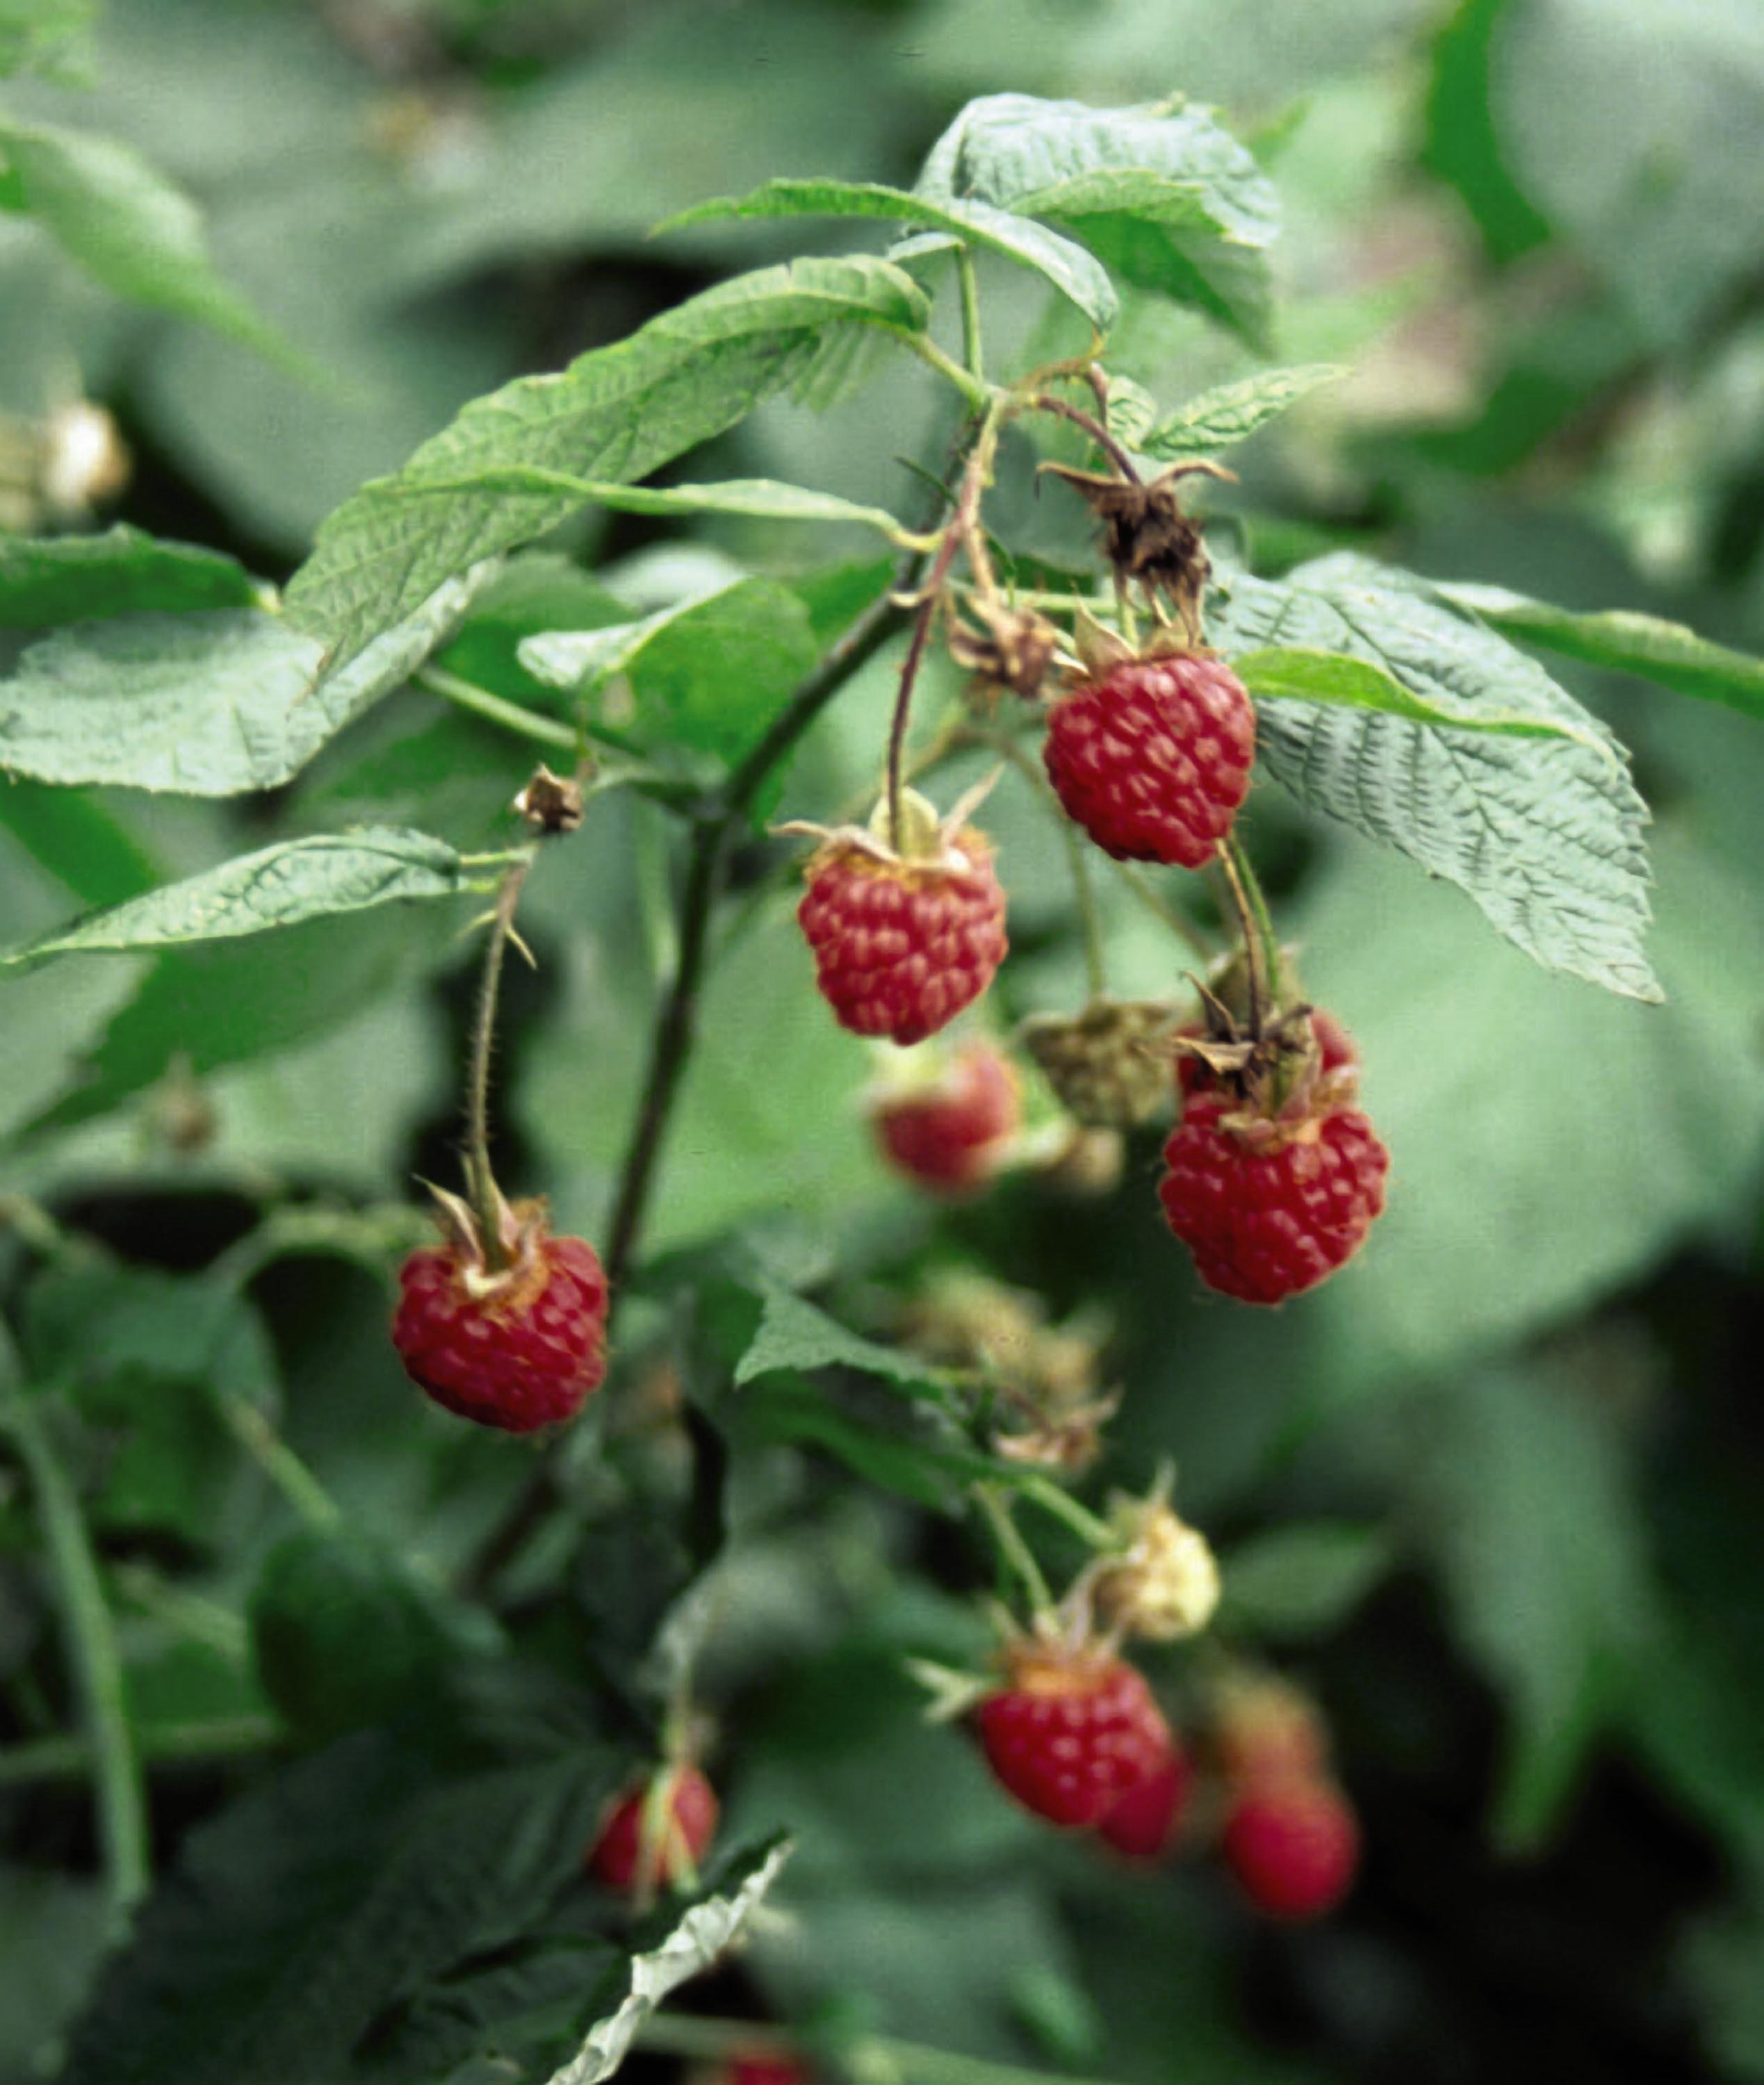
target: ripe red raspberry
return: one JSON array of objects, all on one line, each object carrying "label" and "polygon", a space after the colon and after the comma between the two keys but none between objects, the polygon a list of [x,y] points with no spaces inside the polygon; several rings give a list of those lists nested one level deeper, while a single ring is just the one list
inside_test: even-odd
[{"label": "ripe red raspberry", "polygon": [[883,1091],[871,1103],[870,1121],[883,1153],[897,1169],[934,1194],[957,1196],[973,1190],[991,1176],[1020,1125],[1020,1109],[1017,1079],[1007,1059],[988,1043],[975,1043],[965,1049],[928,1083]]},{"label": "ripe red raspberry", "polygon": [[1171,1731],[1147,1685],[1138,1671],[1111,1654],[1024,1644],[1011,1652],[1007,1684],[984,1700],[975,1712],[982,1750],[996,1778],[1024,1807],[1062,1828],[1099,1824],[1123,1795],[1167,1765],[1174,1748]]},{"label": "ripe red raspberry", "polygon": [[1195,869],[1211,859],[1247,792],[1255,745],[1254,713],[1245,689],[1221,660],[1183,652],[1122,661],[1094,679],[1080,682],[1050,710],[1043,756],[1048,775],[1066,811],[1105,851],[1117,859],[1170,863]]},{"label": "ripe red raspberry", "polygon": [[729,2057],[706,2074],[704,2085],[808,2085],[810,2072],[800,2059],[792,2055],[748,2053]]},{"label": "ripe red raspberry", "polygon": [[1004,896],[991,864],[990,843],[972,827],[939,839],[929,851],[897,853],[854,828],[829,834],[807,865],[808,889],[796,915],[816,960],[818,987],[843,1027],[910,1045],[939,1030],[986,990],[1007,951]]},{"label": "ripe red raspberry", "polygon": [[393,1343],[408,1373],[430,1398],[453,1413],[511,1433],[526,1433],[572,1418],[605,1373],[604,1332],[608,1298],[605,1276],[594,1247],[583,1238],[549,1235],[541,1205],[528,1202],[511,1211],[515,1244],[503,1271],[491,1270],[468,1236],[411,1253],[400,1272],[401,1295],[391,1330]]},{"label": "ripe red raspberry", "polygon": [[1388,1154],[1363,1113],[1350,1107],[1333,1107],[1290,1123],[1245,1116],[1224,1093],[1207,1091],[1189,1098],[1181,1121],[1166,1144],[1160,1194],[1170,1229],[1192,1251],[1199,1276],[1209,1287],[1249,1302],[1275,1304],[1318,1283],[1353,1256],[1383,1206]]},{"label": "ripe red raspberry", "polygon": [[1119,1798],[1096,1827],[1100,1836],[1124,1857],[1137,1861],[1154,1862],[1163,1857],[1175,1837],[1194,1786],[1194,1772],[1192,1760],[1178,1743],[1161,1766]]},{"label": "ripe red raspberry", "polygon": [[620,1892],[669,1887],[689,1879],[700,1866],[714,1839],[719,1815],[719,1798],[698,1767],[689,1764],[665,1769],[654,1780],[645,1780],[625,1790],[608,1811],[586,1861],[596,1879]]},{"label": "ripe red raspberry", "polygon": [[1360,1841],[1357,1820],[1345,1796],[1335,1785],[1325,1778],[1288,1775],[1252,1784],[1237,1798],[1228,1815],[1220,1841],[1222,1854],[1236,1880],[1255,1907],[1275,1919],[1297,1921],[1318,1917],[1334,1908],[1346,1894],[1358,1865]]}]

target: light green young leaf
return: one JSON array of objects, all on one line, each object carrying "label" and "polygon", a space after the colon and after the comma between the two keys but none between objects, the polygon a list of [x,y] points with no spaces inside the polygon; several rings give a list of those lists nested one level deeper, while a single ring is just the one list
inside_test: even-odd
[{"label": "light green young leaf", "polygon": [[69,925],[0,955],[0,967],[37,962],[62,953],[128,952],[192,942],[231,939],[298,924],[319,916],[362,910],[395,901],[450,897],[474,887],[469,865],[447,843],[421,833],[391,828],[365,828],[353,834],[310,836],[269,847],[140,897],[85,915]]},{"label": "light green young leaf", "polygon": [[[339,730],[400,683],[449,635],[491,567],[486,565],[437,591],[412,618],[341,667],[324,671],[324,648],[274,614],[251,608],[128,614],[58,629],[28,648],[0,687],[0,767],[61,785],[108,783],[157,792],[224,796],[275,787],[291,778]],[[77,581],[79,561],[62,567],[61,584]],[[124,585],[119,559],[103,584]]]},{"label": "light green young leaf", "polygon": [[837,495],[770,480],[736,480],[661,488],[579,478],[565,473],[531,465],[507,465],[490,468],[451,482],[425,482],[418,489],[423,496],[437,492],[518,495],[554,493],[612,510],[649,516],[719,514],[753,518],[817,521],[869,527],[899,542],[908,534],[905,525],[885,510],[844,499]]},{"label": "light green young leaf", "polygon": [[1280,699],[1363,709],[1397,716],[1435,728],[1494,733],[1513,737],[1571,739],[1608,753],[1608,741],[1597,734],[1554,717],[1444,706],[1414,692],[1385,667],[1363,658],[1296,647],[1264,648],[1233,658],[1232,669],[1256,699]]},{"label": "light green young leaf", "polygon": [[528,465],[599,482],[633,482],[736,423],[761,401],[784,391],[823,404],[865,372],[854,348],[922,333],[930,308],[922,292],[905,272],[881,259],[807,260],[738,277],[664,313],[629,338],[582,356],[563,373],[522,379],[469,405],[450,427],[424,444],[400,473],[367,485],[322,524],[313,554],[289,586],[289,612],[301,626],[332,641],[340,661],[353,658],[380,631],[418,608],[450,578],[556,525],[581,503],[575,493],[462,494],[435,488],[488,469]]},{"label": "light green young leaf", "polygon": [[1403,717],[1312,703],[1265,700],[1258,714],[1258,764],[1302,801],[1392,847],[1466,891],[1497,928],[1539,962],[1635,998],[1657,1000],[1661,992],[1642,948],[1648,915],[1644,805],[1634,789],[1622,751],[1599,724],[1530,660],[1418,581],[1345,554],[1304,566],[1278,584],[1236,575],[1211,612],[1214,640],[1231,654],[1269,645],[1346,654],[1382,668],[1412,693],[1461,720],[1491,714],[1558,724],[1571,736],[1529,741],[1495,733],[1436,729]]},{"label": "light green young leaf", "polygon": [[1578,614],[1495,587],[1454,584],[1438,589],[1449,600],[1511,636],[1589,664],[1631,673],[1678,692],[1732,707],[1757,720],[1764,720],[1764,660],[1712,643],[1683,624],[1624,609]]},{"label": "light green young leaf", "polygon": [[114,139],[0,118],[0,207],[29,214],[104,287],[125,298],[207,325],[279,361],[305,369],[304,361],[218,274],[210,255],[201,219],[194,204],[129,147]]},{"label": "light green young leaf", "polygon": [[970,102],[931,150],[916,190],[934,202],[977,201],[1064,227],[1122,279],[1197,306],[1255,341],[1266,331],[1270,288],[1264,251],[1278,230],[1278,204],[1272,185],[1247,150],[1202,108],[1172,100],[1112,110],[1019,95],[995,95]]},{"label": "light green young leaf", "polygon": [[977,199],[934,200],[880,185],[821,180],[774,180],[743,197],[714,199],[682,212],[655,228],[658,233],[709,221],[811,216],[880,219],[914,225],[950,235],[953,242],[987,248],[1037,270],[1080,311],[1100,334],[1109,332],[1118,315],[1118,300],[1105,271],[1088,252],[1031,219]]},{"label": "light green young leaf", "polygon": [[702,1898],[687,1909],[677,1925],[657,1948],[630,1957],[623,1981],[625,1989],[614,2009],[592,2025],[578,2053],[553,2073],[547,2085],[600,2085],[619,2069],[644,2023],[678,1985],[710,1967],[739,1934],[776,1880],[792,1849],[789,1840],[775,1840],[739,1864],[718,1894]]},{"label": "light green young leaf", "polygon": [[1387,1532],[1375,1526],[1346,1522],[1297,1522],[1270,1530],[1229,1550],[1221,1559],[1224,1617],[1230,1626],[1272,1638],[1298,1638],[1324,1633],[1342,1622],[1390,1567],[1393,1548]]},{"label": "light green young leaf", "polygon": [[1160,460],[1212,454],[1246,439],[1312,391],[1346,374],[1344,369],[1333,364],[1308,364],[1272,370],[1199,393],[1172,414],[1162,417],[1139,440],[1129,444],[1144,455]]},{"label": "light green young leaf", "polygon": [[100,619],[151,610],[193,610],[251,606],[259,601],[261,588],[232,558],[198,546],[156,538],[121,523],[101,534],[29,538],[0,537],[0,626],[29,627]]}]

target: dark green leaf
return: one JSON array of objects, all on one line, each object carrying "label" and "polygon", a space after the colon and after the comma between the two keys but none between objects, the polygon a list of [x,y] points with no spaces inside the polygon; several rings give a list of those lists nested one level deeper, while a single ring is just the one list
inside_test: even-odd
[{"label": "dark green leaf", "polygon": [[451,897],[485,885],[448,844],[418,832],[365,827],[356,833],[307,837],[274,845],[180,882],[85,915],[69,926],[0,955],[0,966],[32,962],[67,953],[129,952],[190,942],[240,937],[395,902]]},{"label": "dark green leaf", "polygon": [[131,147],[118,141],[50,126],[0,119],[0,206],[28,212],[101,283],[121,295],[212,326],[242,342],[286,362],[299,360],[278,335],[224,281],[214,266],[200,214],[188,197],[159,175]]},{"label": "dark green leaf", "polygon": [[1457,584],[1440,589],[1445,597],[1512,637],[1587,663],[1634,674],[1679,692],[1736,709],[1755,719],[1764,720],[1764,660],[1713,643],[1683,625],[1638,612],[1619,610],[1578,614],[1497,588]]},{"label": "dark green leaf", "polygon": [[0,791],[0,824],[9,830],[38,862],[87,906],[108,905],[150,890],[163,880],[163,872],[117,817],[88,796],[15,778]]},{"label": "dark green leaf", "polygon": [[853,374],[849,355],[867,336],[900,337],[922,330],[928,308],[922,291],[897,267],[873,260],[807,261],[739,277],[664,313],[630,338],[583,356],[560,376],[526,378],[474,402],[393,478],[371,482],[323,524],[314,554],[289,588],[290,613],[350,658],[469,567],[545,533],[581,503],[574,495],[536,493],[511,498],[432,491],[426,487],[507,466],[532,466],[599,481],[633,482],[734,424],[762,399],[782,392],[825,401]]},{"label": "dark green leaf", "polygon": [[1105,271],[1088,252],[1028,219],[973,198],[939,202],[876,184],[774,179],[742,198],[719,198],[693,207],[656,227],[658,233],[709,221],[808,216],[869,219],[914,224],[949,233],[953,242],[997,252],[1037,270],[1087,316],[1099,333],[1107,333],[1118,314],[1117,299]]},{"label": "dark green leaf", "polygon": [[196,610],[254,606],[264,591],[231,558],[194,546],[162,540],[120,523],[101,534],[36,538],[0,537],[0,626],[28,626],[95,621],[152,610]]},{"label": "dark green leaf", "polygon": [[1461,717],[1527,716],[1575,733],[1558,744],[1429,728],[1397,716],[1269,701],[1260,710],[1257,762],[1303,801],[1393,847],[1466,891],[1495,927],[1541,963],[1633,997],[1656,1000],[1660,992],[1642,949],[1648,911],[1643,829],[1647,813],[1630,779],[1625,757],[1602,726],[1526,656],[1416,580],[1346,554],[1302,567],[1280,584],[1234,575],[1214,619],[1214,639],[1230,652],[1258,646],[1294,646],[1349,655],[1384,669],[1414,694]]},{"label": "dark green leaf", "polygon": [[106,1894],[97,1881],[54,1871],[0,1866],[0,2078],[21,2081],[49,2075],[48,2060],[65,2028],[83,1999],[103,1954],[109,1920]]}]

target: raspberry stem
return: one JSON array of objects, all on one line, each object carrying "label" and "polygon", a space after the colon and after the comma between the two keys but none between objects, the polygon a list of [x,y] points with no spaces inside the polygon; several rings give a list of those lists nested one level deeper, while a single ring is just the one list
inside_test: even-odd
[{"label": "raspberry stem", "polygon": [[1037,1505],[1055,1518],[1059,1519],[1093,1549],[1106,1552],[1118,1546],[1117,1532],[1061,1487],[1044,1476],[1033,1473],[1022,1479],[1017,1487],[1019,1496]]},{"label": "raspberry stem", "polygon": [[1033,1612],[1038,1615],[1051,1612],[1054,1605],[1050,1590],[1037,1563],[1012,1518],[1008,1504],[992,1484],[979,1482],[972,1487],[971,1494],[990,1522],[1001,1558],[1019,1578],[1029,1597]]},{"label": "raspberry stem", "polygon": [[977,382],[984,382],[980,312],[976,270],[972,250],[965,245],[957,248],[956,263],[961,312],[964,360],[968,372]]},{"label": "raspberry stem", "polygon": [[1219,860],[1239,913],[1249,974],[1251,1031],[1253,1040],[1261,1041],[1266,1021],[1278,1013],[1283,994],[1283,979],[1280,947],[1266,900],[1246,851],[1234,832],[1227,834],[1220,847]]},{"label": "raspberry stem", "polygon": [[1072,881],[1086,968],[1089,997],[1093,1000],[1105,996],[1107,989],[1104,935],[1080,830],[1064,813],[1043,773],[1014,738],[1005,733],[969,732],[963,735],[972,742],[987,745],[1024,777],[1038,801],[1049,810],[1065,846]]},{"label": "raspberry stem", "polygon": [[466,1137],[464,1161],[469,1195],[478,1225],[481,1246],[490,1268],[500,1270],[509,1263],[502,1238],[499,1196],[489,1155],[488,1097],[489,1072],[503,959],[512,932],[515,911],[533,858],[529,852],[511,865],[501,882],[493,913],[473,1024],[469,1083]]},{"label": "raspberry stem", "polygon": [[1128,452],[1092,414],[1048,393],[1037,393],[1027,401],[1033,409],[1063,418],[1078,427],[1102,450],[1126,482],[1135,485],[1143,482]]}]

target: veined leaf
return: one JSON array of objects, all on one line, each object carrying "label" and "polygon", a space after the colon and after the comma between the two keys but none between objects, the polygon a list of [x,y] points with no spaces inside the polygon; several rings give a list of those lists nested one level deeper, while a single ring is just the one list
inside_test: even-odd
[{"label": "veined leaf", "polygon": [[449,897],[476,887],[469,864],[447,843],[416,831],[367,827],[356,833],[311,836],[275,845],[134,899],[88,913],[69,925],[0,955],[0,967],[34,962],[66,953],[131,952],[192,942],[238,938],[334,913],[351,912],[399,900]]},{"label": "veined leaf", "polygon": [[733,480],[664,488],[629,486],[612,482],[583,479],[537,465],[496,465],[454,481],[424,484],[414,489],[424,496],[436,492],[507,494],[554,493],[614,511],[653,516],[711,514],[860,525],[874,529],[898,542],[908,534],[905,525],[885,510],[846,500],[837,495],[770,480]]},{"label": "veined leaf", "polygon": [[769,1279],[761,1285],[763,1312],[753,1339],[735,1368],[734,1382],[738,1386],[779,1370],[811,1372],[826,1366],[846,1367],[901,1384],[924,1396],[939,1380],[939,1372],[917,1356],[877,1344],[848,1330],[817,1306]]},{"label": "veined leaf", "polygon": [[1648,916],[1643,828],[1647,817],[1615,740],[1532,660],[1418,581],[1343,554],[1301,567],[1280,584],[1235,575],[1213,614],[1213,637],[1231,654],[1264,645],[1342,653],[1383,669],[1406,689],[1458,718],[1524,716],[1563,728],[1562,739],[1524,741],[1496,732],[1437,729],[1399,716],[1271,699],[1259,709],[1258,762],[1303,801],[1391,846],[1465,890],[1498,929],[1540,962],[1635,998],[1657,1000],[1661,993],[1641,945]]},{"label": "veined leaf", "polygon": [[1272,370],[1199,393],[1172,414],[1162,417],[1130,446],[1147,456],[1160,460],[1211,454],[1248,438],[1312,390],[1346,374],[1343,369],[1333,364],[1307,364]]},{"label": "veined leaf", "polygon": [[0,626],[27,627],[99,620],[150,610],[193,610],[251,606],[260,600],[260,587],[235,559],[198,546],[159,539],[125,524],[117,524],[102,534],[28,538],[0,537]]},{"label": "veined leaf", "polygon": [[1278,216],[1275,192],[1251,154],[1203,108],[1179,99],[1106,112],[1075,102],[1001,94],[971,102],[931,150],[916,191],[935,202],[977,201],[1065,227],[1121,278],[1197,306],[1253,340],[1266,332],[1269,290],[1264,249],[1276,234]]},{"label": "veined leaf", "polygon": [[[324,670],[323,647],[275,615],[251,608],[127,614],[57,629],[25,650],[11,676],[0,682],[0,766],[57,784],[111,783],[146,790],[206,796],[237,795],[278,785],[295,775],[332,736],[403,680],[449,635],[491,567],[486,564],[437,591],[416,614],[341,667]],[[118,558],[100,587],[129,585]],[[57,584],[76,583],[78,560],[61,567]],[[162,561],[151,584],[172,584]]]},{"label": "veined leaf", "polygon": [[1438,728],[1494,733],[1517,737],[1572,739],[1609,754],[1609,742],[1596,731],[1578,728],[1560,719],[1440,704],[1415,693],[1385,667],[1367,659],[1300,648],[1263,648],[1232,659],[1232,669],[1256,699],[1300,701],[1375,711]]},{"label": "veined leaf", "polygon": [[1628,673],[1681,693],[1737,709],[1754,719],[1764,720],[1764,660],[1712,643],[1683,624],[1626,609],[1578,614],[1490,586],[1456,584],[1439,589],[1446,597],[1507,635],[1584,662]]},{"label": "veined leaf", "polygon": [[302,626],[333,641],[337,659],[347,660],[467,567],[545,533],[582,503],[577,494],[540,490],[514,496],[436,490],[481,471],[528,465],[599,482],[633,482],[734,424],[763,399],[786,391],[824,403],[853,378],[852,350],[868,338],[904,337],[922,330],[930,308],[922,290],[901,270],[878,258],[803,261],[737,277],[660,316],[628,338],[581,357],[563,373],[522,379],[468,406],[451,426],[422,446],[400,473],[367,485],[321,526],[314,553],[288,588],[289,612]]},{"label": "veined leaf", "polygon": [[657,1947],[632,1956],[618,1981],[625,1986],[611,2010],[591,2027],[578,2053],[553,2073],[547,2085],[600,2085],[620,2067],[643,2023],[676,1987],[712,1964],[741,1930],[774,1883],[791,1850],[789,1840],[774,1841],[738,1864],[719,1892],[692,1904]]},{"label": "veined leaf", "polygon": [[1108,333],[1118,315],[1118,300],[1105,271],[1089,252],[1030,219],[976,198],[935,200],[880,185],[821,180],[774,180],[743,197],[714,199],[681,213],[655,228],[658,233],[709,221],[808,216],[884,219],[948,233],[955,242],[986,248],[1037,270],[1089,319],[1100,334]]},{"label": "veined leaf", "polygon": [[282,363],[306,368],[302,358],[224,282],[211,261],[200,214],[188,197],[167,181],[131,147],[115,139],[0,118],[0,207],[29,214],[104,287],[126,298],[208,325]]}]

